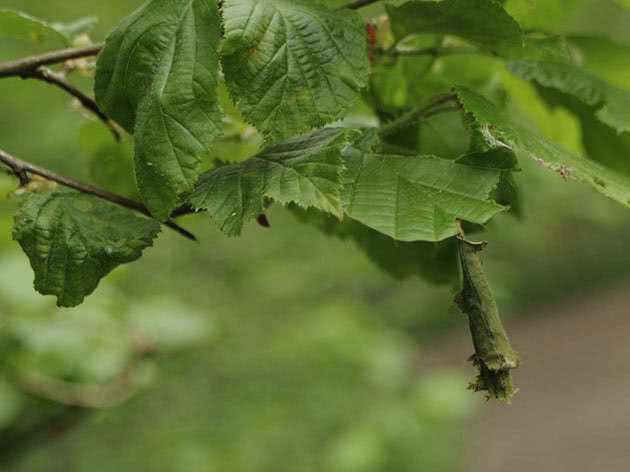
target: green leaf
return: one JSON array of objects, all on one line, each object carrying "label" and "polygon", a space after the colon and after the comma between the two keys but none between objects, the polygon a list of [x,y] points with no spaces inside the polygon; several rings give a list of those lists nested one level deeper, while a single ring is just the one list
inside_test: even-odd
[{"label": "green leaf", "polygon": [[70,192],[69,193],[29,194],[22,196],[15,220],[13,235],[29,258],[35,274],[35,289],[45,295],[56,295],[58,306],[72,307],[78,305],[95,290],[100,280],[119,265],[137,260],[144,249],[150,246],[160,230],[159,222],[136,215],[131,211],[88,195]]},{"label": "green leaf", "polygon": [[166,219],[178,203],[181,195],[192,190],[197,177],[201,159],[208,155],[211,143],[220,132],[223,117],[216,99],[219,64],[217,49],[220,41],[220,26],[218,9],[215,0],[191,0],[183,1],[153,0],[128,18],[108,37],[106,45],[98,59],[95,92],[100,107],[128,131],[134,133],[136,178],[139,190],[147,206],[157,219]]},{"label": "green leaf", "polygon": [[457,278],[457,248],[453,238],[437,243],[420,241],[411,242],[397,241],[350,218],[338,219],[329,215],[314,211],[304,211],[297,208],[292,208],[294,215],[301,221],[315,226],[326,235],[334,236],[343,240],[352,240],[377,266],[397,279],[405,279],[410,277],[417,276],[429,282],[437,284],[448,284]]},{"label": "green leaf", "polygon": [[499,181],[500,170],[469,166],[432,156],[403,156],[354,153],[346,158],[347,170],[344,175],[343,205],[346,215],[397,240],[408,241],[439,241],[458,234],[457,219],[479,224],[486,223],[491,217],[506,209],[487,198]]},{"label": "green leaf", "polygon": [[49,38],[54,38],[59,39],[67,45],[70,45],[73,39],[80,34],[87,32],[99,21],[93,17],[82,18],[71,23],[51,23],[29,15],[20,11],[9,9],[0,9],[0,36],[19,39],[34,40],[41,40]]},{"label": "green leaf", "polygon": [[387,5],[387,11],[390,18],[394,35],[399,39],[413,34],[428,33],[445,34],[457,36],[476,44],[487,50],[496,52],[502,55],[511,55],[521,50],[523,46],[523,39],[520,26],[503,8],[499,2],[492,0],[446,0],[438,2],[412,0],[398,7]]},{"label": "green leaf", "polygon": [[[29,15],[20,11],[9,9],[0,9],[0,36],[30,40],[40,40],[48,38],[56,38],[68,44],[75,35],[75,30],[68,25],[59,23],[51,23]],[[78,21],[93,21],[91,18]]]},{"label": "green leaf", "polygon": [[342,150],[347,141],[349,130],[341,128],[327,128],[307,135],[294,138],[269,148],[241,163],[222,167],[203,174],[190,198],[190,202],[197,208],[205,209],[223,231],[229,235],[239,235],[245,221],[255,218],[263,211],[265,198],[269,198],[283,204],[294,203],[306,208],[313,207],[333,214],[341,218],[343,214],[340,196],[341,173],[343,169]]},{"label": "green leaf", "polygon": [[366,36],[364,23],[355,11],[332,11],[309,0],[227,0],[224,4],[225,40],[222,51],[223,70],[232,97],[246,119],[262,131],[268,141],[274,142],[317,128],[341,118],[354,102],[358,91],[367,84],[369,65],[366,50]]},{"label": "green leaf", "polygon": [[468,315],[475,352],[471,359],[474,365],[478,367],[479,373],[477,380],[471,387],[474,391],[488,391],[488,397],[499,398],[508,401],[516,392],[512,382],[510,370],[518,367],[519,363],[518,355],[513,351],[504,329],[495,300],[485,275],[479,252],[485,247],[486,243],[472,243],[458,236],[461,268],[463,276],[463,287],[461,292],[456,296],[455,301],[461,310]]},{"label": "green leaf", "polygon": [[630,132],[619,133],[596,118],[593,107],[586,105],[574,96],[560,92],[556,90],[538,86],[538,93],[550,107],[564,107],[576,116],[580,122],[583,146],[588,158],[600,163],[607,167],[630,176]]},{"label": "green leaf", "polygon": [[630,177],[624,175],[585,158],[581,158],[544,139],[534,131],[512,120],[499,110],[496,106],[480,95],[467,89],[459,87],[455,90],[461,104],[473,120],[473,125],[485,138],[492,146],[500,145],[509,147],[519,157],[527,157],[532,158],[547,168],[557,172],[565,178],[573,178],[589,184],[601,193],[621,203],[626,206],[630,206]]},{"label": "green leaf", "polygon": [[509,71],[527,80],[533,80],[542,86],[552,88],[574,96],[584,103],[597,109],[596,116],[604,123],[615,129],[619,132],[630,131],[630,92],[611,85],[592,74],[572,65],[549,62],[515,61],[507,64]]}]

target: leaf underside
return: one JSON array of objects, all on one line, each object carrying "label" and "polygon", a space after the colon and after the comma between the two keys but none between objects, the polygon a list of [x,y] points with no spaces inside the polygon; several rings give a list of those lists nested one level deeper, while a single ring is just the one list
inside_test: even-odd
[{"label": "leaf underside", "polygon": [[420,241],[409,242],[397,241],[390,237],[366,226],[350,218],[338,219],[333,216],[314,211],[306,211],[292,206],[291,211],[299,221],[314,226],[326,235],[353,241],[378,267],[397,279],[405,279],[410,277],[417,276],[428,282],[435,284],[446,284],[455,281],[458,273],[457,260],[457,248],[453,238],[437,243]]},{"label": "leaf underside", "polygon": [[25,194],[21,199],[14,226],[13,235],[29,258],[35,274],[35,289],[45,295],[56,295],[58,306],[70,307],[78,305],[95,290],[100,280],[119,265],[137,260],[144,249],[150,246],[160,230],[160,225],[156,221],[136,215],[131,211],[89,195],[72,192],[45,194]]}]

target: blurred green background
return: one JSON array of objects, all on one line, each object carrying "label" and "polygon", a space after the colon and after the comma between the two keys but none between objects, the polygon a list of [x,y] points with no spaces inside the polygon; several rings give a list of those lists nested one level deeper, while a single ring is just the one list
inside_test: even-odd
[{"label": "blurred green background", "polygon": [[[452,303],[455,287],[434,287],[414,278],[399,282],[381,271],[352,242],[329,238],[276,207],[269,212],[270,229],[249,225],[241,239],[228,239],[205,220],[189,216],[181,222],[198,236],[200,244],[191,243],[167,230],[139,262],[117,269],[81,307],[71,310],[55,309],[53,300],[35,294],[28,262],[10,236],[14,204],[10,198],[0,200],[0,389],[0,470],[15,471],[357,471],[466,471],[481,440],[474,424],[485,401],[465,388],[474,374],[462,355],[455,363],[439,359],[452,336],[466,334],[467,322]],[[630,276],[625,236],[630,229],[630,213],[585,187],[564,180],[532,163],[523,162],[524,172],[516,177],[522,190],[523,217],[499,216],[482,236],[490,242],[485,264],[502,309],[507,319],[555,313],[547,307],[616,286],[622,292]],[[107,159],[118,159],[118,149],[89,153],[90,138],[80,140],[80,133],[96,133],[86,116],[61,92],[37,81],[0,80],[0,147],[15,155],[82,180],[109,182],[114,191],[130,190],[130,181],[107,174]],[[138,0],[82,1],[2,0],[0,6],[20,9],[42,18],[63,22],[94,15],[101,20],[90,36],[99,41],[120,19],[142,3]],[[533,91],[505,75],[523,106],[551,138],[579,151],[579,132],[576,120],[563,111],[550,111],[532,101]],[[86,409],[44,399],[68,400],[67,382],[112,386],[112,408]],[[1,39],[0,62],[62,47],[57,41],[26,42]],[[600,69],[610,80],[625,81],[630,66],[615,67],[627,53],[624,45]],[[545,12],[550,27],[566,23],[569,16],[578,24],[585,11],[570,12],[569,3],[589,8],[593,2],[564,2],[563,16]],[[15,189],[14,179],[0,175],[0,192],[4,195]],[[521,383],[524,392],[538,388],[536,375]],[[39,385],[40,379],[60,379],[66,383]],[[80,86],[89,87],[90,78],[74,78]],[[456,350],[473,351],[467,340]],[[549,320],[536,320],[542,332]]]}]

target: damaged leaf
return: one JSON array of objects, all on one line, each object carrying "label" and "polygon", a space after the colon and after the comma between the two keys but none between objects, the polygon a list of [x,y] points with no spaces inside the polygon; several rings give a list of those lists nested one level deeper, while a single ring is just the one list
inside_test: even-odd
[{"label": "damaged leaf", "polygon": [[476,391],[486,391],[488,398],[492,397],[508,401],[517,391],[513,384],[510,370],[518,368],[519,362],[518,356],[512,348],[507,336],[500,318],[498,308],[484,272],[480,253],[487,244],[483,242],[470,242],[462,237],[458,237],[460,259],[463,278],[463,289],[455,296],[455,302],[462,311],[468,315],[471,333],[475,350],[471,360],[479,370],[479,375],[470,388]]}]

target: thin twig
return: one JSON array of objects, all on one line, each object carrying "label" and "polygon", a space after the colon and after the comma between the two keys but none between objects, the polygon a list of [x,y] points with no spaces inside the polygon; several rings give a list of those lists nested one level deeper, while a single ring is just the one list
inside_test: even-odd
[{"label": "thin twig", "polygon": [[394,48],[390,49],[371,49],[372,52],[378,55],[394,57],[403,56],[424,56],[422,55],[437,57],[442,56],[455,55],[478,54],[483,52],[477,48],[462,46],[450,46],[439,47],[435,47],[430,47],[419,49],[398,49]]},{"label": "thin twig", "polygon": [[430,117],[440,113],[448,112],[458,110],[459,106],[451,107],[444,107],[442,106],[457,99],[456,94],[450,93],[440,97],[427,105],[417,107],[405,113],[397,119],[381,127],[380,132],[381,136],[388,136],[400,128],[408,125],[417,120]]},{"label": "thin twig", "polygon": [[142,344],[134,347],[133,354],[128,363],[120,373],[108,382],[103,384],[81,384],[57,379],[34,373],[18,373],[15,377],[17,385],[30,394],[65,405],[86,408],[98,409],[115,407],[125,402],[136,393],[137,387],[133,380],[134,374],[140,361],[155,354],[156,350],[155,346],[151,344]]},{"label": "thin twig", "polygon": [[[19,159],[11,155],[0,149],[0,162],[6,165],[14,175],[19,176],[21,184],[28,183],[23,181],[23,176],[28,172],[39,176],[62,185],[116,204],[126,208],[134,210],[152,218],[151,213],[145,205],[135,200],[97,188],[85,183],[79,182],[61,175],[49,170]],[[189,239],[195,241],[197,240],[195,236],[172,221],[164,221],[163,224]],[[178,216],[184,215],[181,211]]]},{"label": "thin twig", "polygon": [[77,99],[84,107],[95,115],[109,128],[117,142],[121,142],[121,135],[109,119],[100,109],[94,100],[83,92],[66,81],[63,75],[56,73],[49,69],[42,66],[21,76],[25,79],[30,78],[37,79],[59,87]]},{"label": "thin twig", "polygon": [[66,61],[79,58],[95,56],[103,49],[105,43],[103,43],[82,47],[65,49],[28,57],[0,64],[0,78],[16,76],[21,76],[33,71],[39,67],[62,63]]},{"label": "thin twig", "polygon": [[375,3],[381,0],[358,0],[356,1],[351,3],[344,6],[343,8],[346,9],[350,9],[355,10],[372,4]]},{"label": "thin twig", "polygon": [[64,76],[49,70],[45,66],[64,62],[68,60],[84,57],[95,56],[103,47],[103,43],[92,46],[60,50],[5,63],[0,65],[0,78],[15,77],[20,77],[24,79],[33,78],[52,84],[62,89],[77,99],[87,109],[94,113],[110,130],[117,141],[121,140],[120,134],[113,124],[101,110],[93,99],[66,81]]}]

